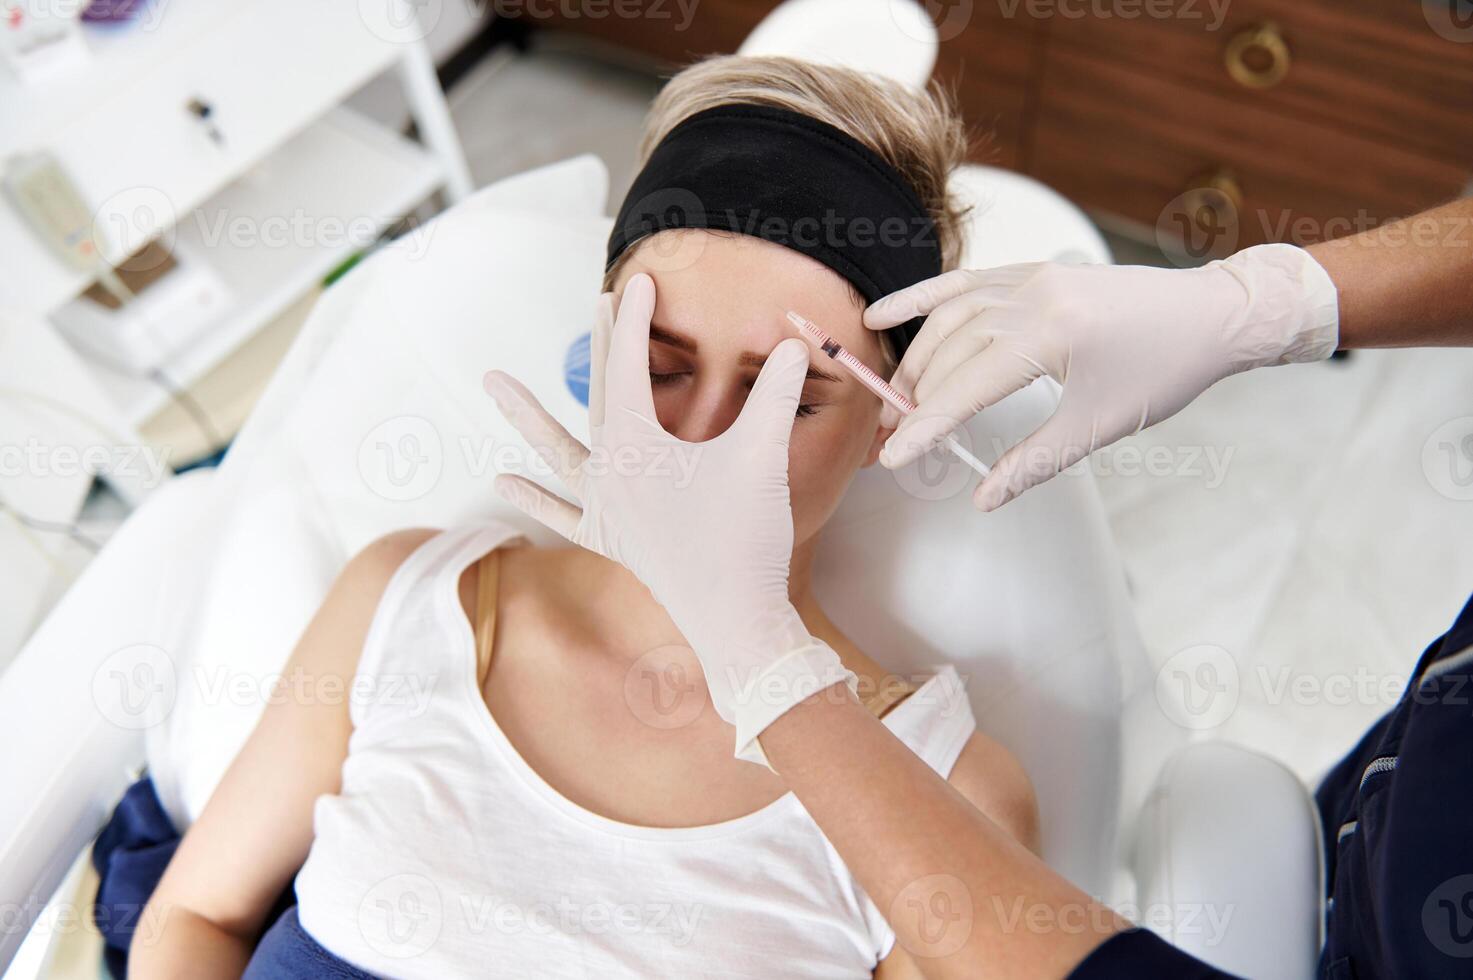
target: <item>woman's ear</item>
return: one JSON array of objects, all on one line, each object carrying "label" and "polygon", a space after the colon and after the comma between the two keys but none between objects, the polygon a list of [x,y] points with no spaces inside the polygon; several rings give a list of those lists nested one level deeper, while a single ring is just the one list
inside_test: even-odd
[{"label": "woman's ear", "polygon": [[875,464],[886,441],[896,430],[892,428],[877,425],[875,434],[860,468],[865,468]]}]

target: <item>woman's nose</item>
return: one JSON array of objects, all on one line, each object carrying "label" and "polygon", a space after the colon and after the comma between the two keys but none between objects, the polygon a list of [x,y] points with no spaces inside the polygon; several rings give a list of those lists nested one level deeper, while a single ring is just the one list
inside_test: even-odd
[{"label": "woman's nose", "polygon": [[659,420],[664,429],[683,441],[695,443],[707,441],[725,432],[740,414],[747,392],[743,387],[732,388],[715,384],[694,386],[680,398],[671,399],[668,404],[660,407]]}]

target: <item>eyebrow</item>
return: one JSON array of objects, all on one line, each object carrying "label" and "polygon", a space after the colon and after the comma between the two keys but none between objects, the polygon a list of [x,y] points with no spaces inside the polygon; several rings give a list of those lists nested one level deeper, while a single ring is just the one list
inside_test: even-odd
[{"label": "eyebrow", "polygon": [[[675,332],[651,322],[649,333],[650,339],[693,354],[698,351],[698,345],[692,338]],[[824,371],[810,364],[805,379],[838,384],[842,380],[838,375]],[[739,355],[738,362],[744,366],[752,366],[760,368],[766,361],[767,355],[749,351]]]}]

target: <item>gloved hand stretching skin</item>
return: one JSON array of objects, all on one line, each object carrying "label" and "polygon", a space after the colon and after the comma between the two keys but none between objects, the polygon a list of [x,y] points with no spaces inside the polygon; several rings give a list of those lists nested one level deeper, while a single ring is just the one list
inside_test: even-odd
[{"label": "gloved hand stretching skin", "polygon": [[[1338,338],[1338,293],[1328,274],[1307,252],[1291,245],[1255,246],[1199,269],[1172,270],[1146,267],[1030,264],[975,271],[958,269],[877,300],[865,313],[865,326],[883,330],[918,315],[929,315],[891,381],[919,405],[888,440],[880,462],[892,469],[909,463],[970,417],[1045,374],[1063,384],[1058,410],[1037,430],[1003,455],[974,492],[975,504],[990,511],[1101,447],[1174,415],[1219,379],[1256,367],[1328,358]],[[897,413],[887,407],[881,424],[896,425]]]},{"label": "gloved hand stretching skin", "polygon": [[[489,372],[485,386],[509,421],[565,482],[582,506],[567,502],[523,477],[503,473],[496,478],[496,491],[523,511],[577,544],[624,565],[649,588],[691,645],[702,666],[714,706],[722,718],[736,727],[736,757],[767,764],[756,737],[774,720],[812,694],[841,681],[855,689],[856,680],[830,647],[810,635],[788,597],[788,574],[794,536],[788,489],[788,445],[809,359],[808,346],[797,337],[782,341],[771,351],[736,421],[717,438],[694,445],[666,433],[657,419],[648,370],[649,325],[656,304],[653,280],[641,273],[628,281],[611,329],[613,294],[604,294],[592,338],[590,373],[590,445],[585,447],[557,423],[523,385],[500,371]],[[678,482],[668,462],[676,450],[695,462],[687,482]]]}]

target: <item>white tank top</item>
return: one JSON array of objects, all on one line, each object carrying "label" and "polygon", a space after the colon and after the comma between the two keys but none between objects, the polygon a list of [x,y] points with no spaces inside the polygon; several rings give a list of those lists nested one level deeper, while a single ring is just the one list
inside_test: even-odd
[{"label": "white tank top", "polygon": [[[521,977],[868,977],[893,944],[895,935],[792,793],[746,815],[711,825],[671,829],[626,824],[589,811],[560,794],[522,759],[487,708],[477,682],[474,634],[458,598],[461,573],[478,558],[518,536],[514,528],[500,523],[448,531],[429,539],[406,560],[386,589],[365,642],[350,702],[353,727],[339,794],[319,797],[314,809],[314,844],[296,882],[301,925],[326,949],[364,970],[381,975],[434,978],[474,975]],[[885,725],[945,778],[976,724],[955,670],[946,666],[885,716]]]}]

